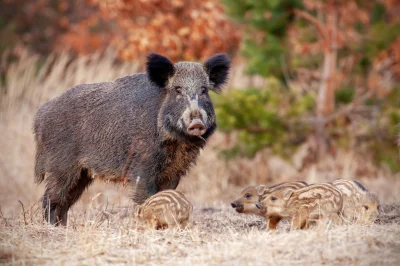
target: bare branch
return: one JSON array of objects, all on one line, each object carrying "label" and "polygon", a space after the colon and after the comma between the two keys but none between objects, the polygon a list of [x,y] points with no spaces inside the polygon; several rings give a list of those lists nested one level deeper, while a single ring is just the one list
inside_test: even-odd
[{"label": "bare branch", "polygon": [[301,123],[310,124],[315,126],[317,124],[321,123],[325,125],[333,120],[334,120],[341,116],[347,115],[353,111],[357,108],[359,108],[363,101],[367,100],[369,98],[373,95],[373,91],[368,91],[363,95],[358,98],[351,103],[339,109],[339,110],[332,114],[324,118],[319,118],[316,116],[308,117],[297,119],[292,119],[288,120],[288,124]]},{"label": "bare branch", "polygon": [[373,95],[372,91],[369,91],[363,95],[349,104],[343,107],[336,112],[332,114],[325,118],[325,124],[341,116],[346,115],[353,111],[357,106],[367,99]]},{"label": "bare branch", "polygon": [[7,220],[4,216],[1,209],[1,205],[0,207],[0,215],[3,220],[4,220],[5,224],[5,226],[8,226],[9,224]]},{"label": "bare branch", "polygon": [[271,129],[266,129],[256,125],[251,125],[246,128],[241,128],[247,130],[248,132],[255,133],[266,133],[271,132]]},{"label": "bare branch", "polygon": [[306,20],[315,26],[318,32],[324,40],[326,37],[326,32],[325,25],[324,25],[317,19],[313,16],[307,12],[298,9],[294,9],[294,14],[295,14],[302,18]]},{"label": "bare branch", "polygon": [[21,205],[22,209],[23,217],[25,225],[29,225],[28,224],[26,220],[26,216],[24,207],[23,203],[19,200],[18,200]]}]

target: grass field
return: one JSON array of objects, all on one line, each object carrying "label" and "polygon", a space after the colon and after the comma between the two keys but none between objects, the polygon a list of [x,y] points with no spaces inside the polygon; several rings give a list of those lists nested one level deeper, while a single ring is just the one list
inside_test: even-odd
[{"label": "grass field", "polygon": [[[133,219],[129,188],[96,181],[69,212],[69,222],[66,228],[50,226],[42,221],[39,203],[44,187],[33,183],[34,145],[31,126],[36,109],[44,102],[54,97],[75,84],[115,79],[116,77],[136,72],[137,66],[128,64],[112,66],[113,56],[82,58],[71,63],[67,55],[44,62],[41,69],[37,71],[38,57],[26,54],[11,67],[7,67],[7,83],[0,85],[1,102],[0,111],[0,176],[0,265],[102,265],[106,264],[183,265],[322,265],[400,265],[400,175],[391,173],[383,167],[375,168],[366,157],[354,154],[350,151],[340,151],[336,158],[328,158],[299,172],[293,165],[273,156],[267,151],[260,152],[254,159],[240,158],[226,162],[218,156],[218,149],[225,144],[225,137],[219,133],[214,135],[198,160],[197,164],[183,180],[178,189],[184,192],[195,207],[193,218],[187,230],[136,231]],[[229,205],[244,186],[260,183],[268,184],[297,179],[302,179],[310,183],[330,181],[340,177],[360,180],[368,189],[377,192],[385,210],[373,226],[350,225],[339,227],[328,225],[313,230],[289,231],[288,225],[283,223],[276,232],[265,230],[265,224],[260,218],[237,214]]]},{"label": "grass field", "polygon": [[195,208],[192,224],[186,230],[144,231],[136,231],[132,220],[127,214],[127,210],[98,209],[93,207],[87,212],[75,212],[67,228],[54,227],[41,223],[40,215],[26,216],[27,224],[20,218],[3,220],[0,225],[1,250],[0,261],[7,264],[32,265],[44,264],[53,265],[99,265],[110,264],[181,265],[278,265],[297,264],[318,265],[322,264],[337,265],[398,265],[400,257],[400,205],[386,214],[386,219],[397,219],[397,221],[383,221],[372,226],[349,226],[334,228],[319,228],[315,230],[288,232],[285,223],[277,232],[265,231],[263,222],[255,217],[236,214],[225,207]]}]

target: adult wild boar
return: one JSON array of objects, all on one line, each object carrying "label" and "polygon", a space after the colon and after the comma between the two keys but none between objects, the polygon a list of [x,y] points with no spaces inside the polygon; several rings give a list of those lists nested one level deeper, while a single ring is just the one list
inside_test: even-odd
[{"label": "adult wild boar", "polygon": [[209,90],[218,91],[227,80],[230,64],[229,58],[223,54],[214,55],[203,64],[191,62],[179,62],[174,65],[165,56],[151,53],[148,57],[146,73],[136,74],[120,78],[112,82],[79,85],[70,89],[60,96],[43,105],[37,113],[34,124],[36,148],[35,181],[39,183],[45,180],[46,188],[43,198],[44,217],[52,224],[66,224],[68,210],[80,197],[83,192],[96,178],[117,182],[125,178],[133,184],[133,200],[137,203],[143,203],[145,199],[161,190],[174,189],[178,186],[180,179],[196,160],[200,150],[216,128],[216,119],[212,103],[209,96]]}]

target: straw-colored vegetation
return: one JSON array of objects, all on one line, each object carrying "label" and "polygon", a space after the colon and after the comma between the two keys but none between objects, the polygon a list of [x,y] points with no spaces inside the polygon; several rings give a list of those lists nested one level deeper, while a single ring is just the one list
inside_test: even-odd
[{"label": "straw-colored vegetation", "polygon": [[[346,265],[398,265],[400,261],[400,204],[400,176],[391,174],[387,169],[375,169],[367,157],[360,158],[350,152],[340,151],[336,159],[328,158],[300,172],[292,164],[272,156],[267,150],[259,152],[253,159],[236,158],[226,162],[218,156],[219,148],[229,145],[224,135],[217,133],[202,153],[196,165],[184,179],[178,189],[184,192],[195,207],[193,220],[185,231],[170,230],[162,231],[136,231],[132,216],[132,204],[129,199],[129,188],[98,182],[91,186],[69,213],[69,222],[67,228],[50,226],[42,221],[39,201],[43,191],[43,185],[33,184],[34,143],[31,128],[35,112],[40,105],[76,84],[112,80],[119,76],[137,72],[138,66],[126,64],[115,65],[112,53],[108,53],[103,57],[83,57],[71,62],[67,54],[40,63],[39,58],[27,53],[6,69],[6,84],[0,84],[1,105],[0,110],[0,208],[0,264],[11,265],[101,265],[105,264],[186,265],[274,265],[301,264],[318,265],[323,264]],[[261,218],[236,214],[229,206],[229,202],[237,196],[243,186],[259,183],[266,183],[302,179],[310,183],[333,180],[340,177],[359,180],[370,190],[377,192],[385,208],[377,223],[371,226],[350,225],[336,228],[330,225],[313,230],[289,232],[285,224],[276,232],[267,231]]]}]

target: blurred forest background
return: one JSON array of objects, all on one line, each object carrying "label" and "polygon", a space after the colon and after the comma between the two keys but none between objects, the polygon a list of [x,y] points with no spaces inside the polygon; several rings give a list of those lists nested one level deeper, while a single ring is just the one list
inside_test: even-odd
[{"label": "blurred forest background", "polygon": [[[291,176],[297,177],[315,165],[327,171],[336,168],[335,178],[339,178],[349,162],[353,163],[348,178],[375,177],[384,173],[391,176],[400,172],[399,151],[396,143],[400,116],[400,0],[171,0],[39,0],[35,1],[17,0],[0,0],[0,85],[2,124],[9,132],[2,145],[9,147],[1,163],[2,174],[6,176],[21,176],[21,168],[28,169],[23,175],[32,176],[33,143],[24,147],[24,138],[19,138],[20,147],[13,139],[19,134],[24,134],[26,141],[31,141],[31,118],[39,106],[72,86],[85,82],[105,81],[144,70],[145,57],[148,52],[162,53],[172,60],[202,61],[215,53],[226,52],[232,57],[233,67],[229,84],[221,95],[212,95],[216,110],[219,130],[209,145],[229,170],[227,182],[242,186],[250,182],[268,182],[288,169]],[[265,172],[271,172],[271,162],[280,169],[278,174],[265,177]],[[25,126],[13,128],[11,121],[18,124],[17,114],[21,114],[20,122]],[[212,160],[201,159],[199,163],[216,163]]]}]

